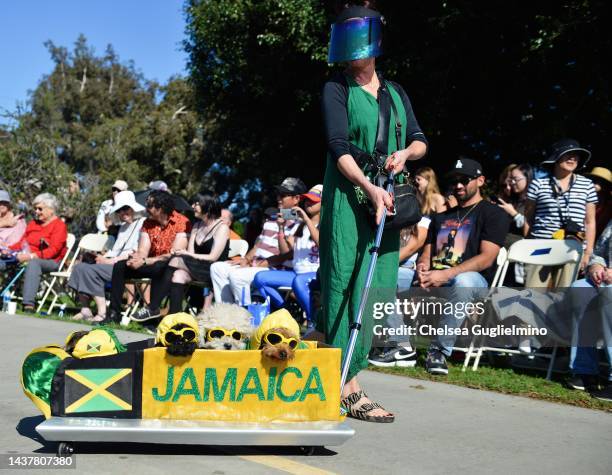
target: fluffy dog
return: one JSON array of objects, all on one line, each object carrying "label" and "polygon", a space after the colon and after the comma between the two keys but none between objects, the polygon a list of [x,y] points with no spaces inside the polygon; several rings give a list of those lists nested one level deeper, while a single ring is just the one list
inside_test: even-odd
[{"label": "fluffy dog", "polygon": [[281,309],[270,314],[263,320],[250,341],[250,345],[251,349],[261,349],[264,357],[282,361],[290,360],[294,358],[296,349],[301,347],[299,325],[287,310]]},{"label": "fluffy dog", "polygon": [[194,317],[186,313],[182,312],[180,313],[170,314],[165,316],[157,327],[156,342],[156,346],[163,346],[167,348],[167,353],[174,356],[182,356],[186,357],[192,355],[198,346],[199,334],[199,329],[198,324]]},{"label": "fluffy dog", "polygon": [[250,313],[242,307],[234,304],[219,303],[210,307],[199,314],[197,318],[200,330],[200,347],[205,349],[226,350],[244,350],[247,345],[247,341],[253,333],[254,329],[251,323],[252,317]]}]

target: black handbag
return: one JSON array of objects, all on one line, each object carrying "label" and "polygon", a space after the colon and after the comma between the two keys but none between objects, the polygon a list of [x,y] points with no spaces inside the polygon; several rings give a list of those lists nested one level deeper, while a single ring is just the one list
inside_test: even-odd
[{"label": "black handbag", "polygon": [[[395,120],[395,133],[397,150],[402,147],[401,136],[401,123],[396,108],[385,81],[381,78],[381,86],[379,90],[379,112],[376,144],[373,152],[369,154],[353,144],[349,143],[350,152],[364,172],[373,174],[372,183],[383,188],[388,178],[388,173],[384,168],[384,164],[387,158],[389,125],[392,109]],[[408,173],[403,171],[403,183],[394,183],[393,198],[394,206],[394,214],[387,215],[384,228],[389,229],[399,230],[419,222],[422,216],[415,187],[408,182]],[[368,200],[368,214],[373,226],[376,227],[375,218],[375,210]]]}]

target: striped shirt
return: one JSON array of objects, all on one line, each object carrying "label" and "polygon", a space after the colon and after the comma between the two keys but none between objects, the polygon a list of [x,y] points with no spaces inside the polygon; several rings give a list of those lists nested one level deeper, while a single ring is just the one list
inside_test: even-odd
[{"label": "striped shirt", "polygon": [[597,197],[593,182],[589,179],[580,175],[575,175],[575,180],[568,190],[560,194],[555,193],[553,186],[554,178],[550,177],[534,179],[529,186],[527,194],[527,199],[535,203],[534,221],[530,231],[530,238],[550,239],[553,233],[562,228],[570,219],[578,225],[581,231],[584,231],[584,227],[586,212],[586,205],[590,203],[597,204]]},{"label": "striped shirt", "polygon": [[[278,241],[278,232],[279,230],[277,222],[273,220],[269,220],[264,223],[262,231],[258,238],[257,243],[258,246],[254,257],[257,259],[265,259],[279,254]],[[299,223],[288,221],[285,224],[285,235],[290,236],[294,234],[298,227]],[[288,260],[283,263],[286,267],[292,267],[292,260]]]}]

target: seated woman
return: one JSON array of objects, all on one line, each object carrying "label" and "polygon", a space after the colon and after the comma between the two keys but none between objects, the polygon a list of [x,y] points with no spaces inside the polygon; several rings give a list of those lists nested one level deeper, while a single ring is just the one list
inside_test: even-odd
[{"label": "seated woman", "polygon": [[56,215],[58,208],[58,201],[52,194],[44,193],[35,197],[33,202],[35,217],[27,226],[23,237],[21,241],[9,247],[14,250],[22,250],[16,256],[19,263],[27,263],[26,269],[24,273],[23,296],[23,312],[34,312],[35,306],[35,299],[40,283],[42,273],[57,271],[59,267],[59,263],[66,254],[67,229],[65,223]]},{"label": "seated woman", "polygon": [[300,217],[302,222],[292,236],[284,236],[284,220],[279,216],[278,220],[280,232],[278,234],[279,249],[281,254],[293,253],[293,270],[275,270],[259,272],[254,279],[253,284],[264,297],[270,297],[272,306],[276,308],[282,307],[284,301],[277,288],[290,285],[299,304],[306,313],[309,327],[313,322],[313,314],[310,299],[310,283],[315,279],[319,264],[319,226],[323,185],[316,185],[307,193],[301,196],[305,197],[304,206],[305,210],[299,207],[292,208]]},{"label": "seated woman", "polygon": [[[221,217],[221,207],[217,199],[211,194],[198,194],[194,200],[193,207],[195,217],[201,220],[193,228],[190,237],[187,250],[178,250],[173,253],[174,257],[169,261],[169,272],[171,276],[170,301],[170,314],[182,311],[182,303],[186,285],[194,280],[204,284],[206,288],[212,288],[212,283],[210,277],[210,265],[219,260],[228,260],[230,229]],[[209,306],[212,302],[212,293],[205,299],[204,306]]]},{"label": "seated woman", "polygon": [[26,228],[26,224],[22,215],[15,215],[12,210],[10,194],[4,190],[0,190],[0,247],[4,249],[18,242],[22,239]]},{"label": "seated woman", "polygon": [[[116,216],[121,223],[119,227],[117,237],[112,249],[103,256],[98,256],[95,263],[89,263],[81,262],[74,267],[67,285],[76,291],[81,305],[81,311],[72,318],[75,320],[88,320],[94,322],[101,322],[106,317],[106,306],[105,287],[106,283],[111,281],[113,267],[116,262],[127,259],[132,251],[138,247],[140,231],[145,218],[141,216],[146,208],[135,201],[134,193],[130,191],[122,191],[115,194],[114,204],[109,210],[114,219]],[[89,304],[92,296],[97,306],[97,314],[94,316],[89,308]]]}]

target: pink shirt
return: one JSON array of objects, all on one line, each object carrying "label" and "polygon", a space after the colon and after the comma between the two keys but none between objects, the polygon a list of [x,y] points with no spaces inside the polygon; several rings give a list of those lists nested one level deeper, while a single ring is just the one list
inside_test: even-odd
[{"label": "pink shirt", "polygon": [[15,226],[11,227],[6,227],[0,228],[0,245],[7,247],[12,245],[20,241],[25,233],[26,225],[25,219],[20,218]]}]

